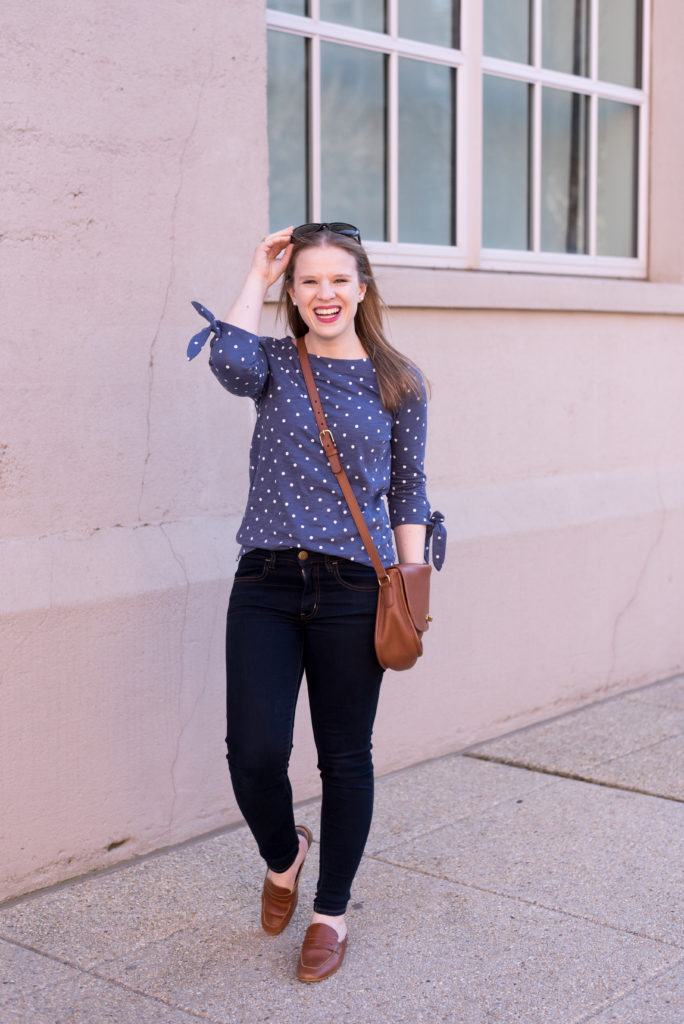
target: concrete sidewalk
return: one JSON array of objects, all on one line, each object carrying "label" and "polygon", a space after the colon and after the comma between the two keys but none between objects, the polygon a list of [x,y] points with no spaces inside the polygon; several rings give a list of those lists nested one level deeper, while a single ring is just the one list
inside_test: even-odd
[{"label": "concrete sidewalk", "polygon": [[[275,939],[264,935],[258,922],[263,868],[245,826],[0,907],[0,1021],[4,1024],[197,1024],[198,1020],[229,1024],[349,1022],[353,1024],[581,1024],[684,1024],[684,942],[682,882],[684,855],[684,677],[677,677],[378,780],[375,820],[348,914],[350,946],[341,972],[319,985],[301,985],[293,975],[313,893],[317,845],[302,877],[300,905],[288,929]],[[299,808],[298,819],[318,832],[318,803]]]}]

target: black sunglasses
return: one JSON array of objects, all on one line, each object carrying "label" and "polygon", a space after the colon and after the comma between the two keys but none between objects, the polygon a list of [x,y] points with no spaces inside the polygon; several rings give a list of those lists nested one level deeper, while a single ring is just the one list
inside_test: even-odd
[{"label": "black sunglasses", "polygon": [[348,223],[340,222],[331,222],[329,223],[307,223],[294,228],[291,237],[291,241],[304,238],[323,230],[328,230],[334,233],[353,238],[361,245],[361,236],[358,228]]}]

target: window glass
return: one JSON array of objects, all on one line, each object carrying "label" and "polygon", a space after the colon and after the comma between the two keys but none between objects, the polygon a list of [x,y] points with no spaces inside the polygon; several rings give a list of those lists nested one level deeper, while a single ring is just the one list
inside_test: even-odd
[{"label": "window glass", "polygon": [[401,58],[399,65],[399,241],[448,245],[455,244],[454,204],[455,196],[454,150],[455,144],[455,73],[449,67]]},{"label": "window glass", "polygon": [[625,257],[637,256],[636,231],[638,111],[636,107],[616,101],[599,99],[598,126],[597,236],[597,254]]},{"label": "window glass", "polygon": [[307,106],[306,42],[303,37],[269,30],[268,35],[268,116],[270,223],[273,231],[284,225],[302,223],[308,219],[307,156]]},{"label": "window glass", "polygon": [[641,41],[642,5],[640,0],[599,0],[599,79],[633,87],[641,87]]},{"label": "window glass", "polygon": [[403,38],[416,40],[446,47],[459,48],[459,13],[460,3],[456,0],[424,0],[420,4],[414,0],[398,0],[398,35]]},{"label": "window glass", "polygon": [[589,0],[542,0],[542,65],[546,68],[566,73],[584,76],[588,75],[588,46]]},{"label": "window glass", "polygon": [[320,0],[320,16],[321,20],[333,22],[367,30],[379,32],[385,32],[385,0]]},{"label": "window glass", "polygon": [[485,55],[522,63],[530,63],[530,0],[484,0],[484,36],[483,47]]},{"label": "window glass", "polygon": [[529,248],[529,97],[530,85],[497,76],[484,75],[483,86],[483,244],[486,248],[523,249]]},{"label": "window glass", "polygon": [[545,87],[542,92],[542,185],[541,208],[541,249],[552,252],[585,253],[587,249],[587,151],[588,97]]},{"label": "window glass", "polygon": [[[280,16],[269,14],[268,90],[271,226],[317,219],[357,223],[365,240],[391,242],[400,264],[415,260],[415,245],[441,247],[443,265],[470,265],[474,245],[480,240],[486,252],[483,265],[511,268],[534,263],[553,272],[563,261],[537,259],[545,253],[596,255],[596,274],[622,273],[620,260],[634,260],[641,254],[639,173],[645,139],[639,137],[648,97],[641,91],[645,0],[483,0],[483,51],[462,53],[458,48],[459,17],[465,6],[457,0],[317,0],[267,0],[271,9],[311,14],[345,25],[343,41],[332,42],[309,17],[280,30]],[[472,205],[468,179],[457,177],[457,151],[463,146],[480,148],[482,165],[482,209],[457,226],[456,212]],[[482,86],[482,137],[473,138],[467,124],[457,120],[457,98],[462,75]],[[396,17],[397,38],[368,47],[367,31],[387,32],[389,14]],[[598,81],[589,76],[590,41],[592,61],[597,60]],[[533,65],[538,64],[551,74],[538,75]],[[575,87],[567,74],[584,78]],[[496,59],[518,65],[508,69]],[[575,261],[565,260],[570,273]]]},{"label": "window glass", "polygon": [[384,240],[386,236],[385,185],[386,145],[385,55],[378,52],[326,42],[321,42],[321,217],[323,221],[345,221],[357,225],[364,239]]},{"label": "window glass", "polygon": [[303,16],[307,16],[307,5],[306,0],[268,0],[267,6],[270,9]]}]

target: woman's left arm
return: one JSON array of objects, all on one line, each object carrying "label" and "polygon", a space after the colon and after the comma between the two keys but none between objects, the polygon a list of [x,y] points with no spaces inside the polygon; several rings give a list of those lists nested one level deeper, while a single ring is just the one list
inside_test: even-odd
[{"label": "woman's left arm", "polygon": [[420,563],[425,561],[426,525],[429,521],[430,513],[423,462],[427,427],[427,397],[423,389],[422,397],[410,397],[395,415],[390,442],[391,456],[391,476],[388,498],[390,521],[393,530],[397,555],[399,563]]},{"label": "woman's left arm", "polygon": [[421,563],[425,561],[425,554],[426,526],[422,524],[405,523],[394,527],[394,539],[399,563]]}]

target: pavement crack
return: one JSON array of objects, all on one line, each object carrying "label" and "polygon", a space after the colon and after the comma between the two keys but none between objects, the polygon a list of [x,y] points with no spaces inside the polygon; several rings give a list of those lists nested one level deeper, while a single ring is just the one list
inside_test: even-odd
[{"label": "pavement crack", "polygon": [[618,992],[614,993],[610,998],[605,1000],[594,1008],[588,1013],[574,1019],[570,1024],[586,1024],[603,1016],[606,1010],[616,1005],[622,1000],[643,988],[644,985],[652,983],[672,972],[679,966],[684,963],[684,957],[673,963],[648,974]]},{"label": "pavement crack", "polygon": [[653,942],[670,949],[678,949],[683,948],[680,944],[654,935],[592,916],[549,904],[514,893],[492,887],[480,885],[474,882],[446,876],[425,868],[396,861],[376,855],[364,855],[364,859],[371,860],[412,873],[439,880],[446,883],[506,899],[566,917],[600,926],[621,934],[626,934]]},{"label": "pavement crack", "polygon": [[[91,973],[86,969],[82,968],[73,962],[63,957],[39,948],[28,943],[15,938],[5,932],[0,932],[0,940],[8,944],[45,959],[49,961],[78,971],[81,973]],[[4,904],[3,908],[8,905],[10,904]]]},{"label": "pavement crack", "polygon": [[604,788],[633,793],[657,799],[679,803],[684,802],[684,798],[669,794],[662,794],[636,786],[601,780],[580,772],[573,772],[561,769],[555,769],[532,764],[521,760],[474,751],[464,751],[462,756],[488,762],[517,768],[544,775],[572,780]]},{"label": "pavement crack", "polygon": [[201,1021],[212,1021],[216,1019],[200,1013],[185,1006],[180,1007],[170,1000],[146,991],[139,987],[125,983],[109,976],[95,968],[81,972],[100,981],[120,989],[127,993],[132,993],[146,1000],[160,1005],[175,1012],[179,1011],[191,1018]]},{"label": "pavement crack", "polygon": [[[177,1011],[178,1007],[173,1003],[143,990],[119,981],[101,972],[96,965],[82,966],[66,958],[39,948],[3,934],[2,941],[19,949],[23,950],[50,962],[70,969],[82,976],[91,977],[109,984],[128,992],[132,992],[141,997]],[[200,1021],[211,1021],[213,1018],[198,1013],[184,1007],[182,1012]],[[53,983],[47,982],[44,987],[51,987]]]}]

